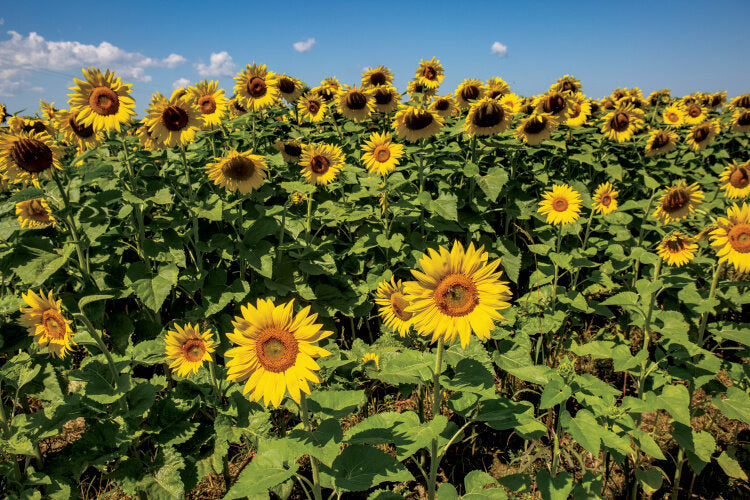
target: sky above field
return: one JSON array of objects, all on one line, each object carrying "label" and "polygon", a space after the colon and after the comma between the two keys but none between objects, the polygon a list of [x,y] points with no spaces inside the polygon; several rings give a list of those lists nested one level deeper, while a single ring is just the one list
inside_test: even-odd
[{"label": "sky above field", "polygon": [[140,117],[154,91],[169,95],[173,88],[204,79],[217,79],[231,96],[235,73],[253,61],[266,64],[270,70],[298,77],[313,87],[325,77],[335,76],[344,84],[359,84],[362,70],[382,64],[394,71],[396,87],[403,91],[421,59],[439,58],[447,73],[440,93],[450,93],[465,78],[503,77],[517,94],[530,95],[543,92],[560,76],[571,73],[582,81],[584,94],[599,98],[619,87],[640,87],[645,93],[667,87],[680,96],[697,90],[711,92],[727,89],[729,97],[750,91],[750,40],[745,27],[750,14],[750,0],[612,2],[560,1],[420,2],[326,2],[319,5],[291,0],[280,2],[247,2],[231,7],[215,2],[182,1],[173,5],[166,2],[64,2],[0,0],[0,103],[5,103],[11,113],[25,109],[24,114],[34,114],[42,97],[61,109],[67,107],[68,89],[84,67],[110,68],[132,85]]}]

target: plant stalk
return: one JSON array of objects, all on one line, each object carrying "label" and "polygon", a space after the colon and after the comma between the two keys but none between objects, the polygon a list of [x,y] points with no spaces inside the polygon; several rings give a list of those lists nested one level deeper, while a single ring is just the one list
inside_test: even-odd
[{"label": "plant stalk", "polygon": [[[315,500],[322,500],[322,492],[320,483],[319,470],[317,461],[318,460],[311,455],[309,455],[313,479],[313,492]],[[312,428],[309,416],[306,399],[306,394],[301,392],[300,404],[302,415],[303,425],[308,432],[312,432]]]},{"label": "plant stalk", "polygon": [[[432,419],[439,415],[442,397],[442,393],[440,385],[440,377],[442,369],[442,362],[444,347],[444,340],[442,336],[438,341],[435,367],[433,373],[433,390],[432,413]],[[431,444],[431,452],[430,469],[428,483],[428,500],[435,500],[436,490],[436,484],[437,470],[439,465],[438,446],[438,442],[437,438],[433,438]]]}]

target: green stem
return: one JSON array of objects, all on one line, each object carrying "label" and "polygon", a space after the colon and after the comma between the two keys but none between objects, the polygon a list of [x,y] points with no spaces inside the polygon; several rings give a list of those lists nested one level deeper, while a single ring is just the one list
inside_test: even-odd
[{"label": "green stem", "polygon": [[277,264],[279,263],[282,256],[282,251],[281,249],[284,243],[285,235],[285,229],[287,212],[289,204],[289,200],[283,205],[282,219],[281,224],[279,232],[279,242],[276,248],[276,256]]},{"label": "green stem", "polygon": [[[245,196],[240,194],[240,196],[237,205],[237,213],[238,227],[236,232],[237,236],[237,241],[238,253],[243,243],[244,215],[244,206]],[[238,256],[240,269],[240,279],[244,281],[247,267],[247,263],[243,257],[240,255]]]},{"label": "green stem", "polygon": [[82,321],[88,330],[91,336],[96,342],[100,350],[106,357],[112,378],[112,387],[116,388],[119,374],[114,361],[101,336],[90,321],[85,315],[84,313],[75,313],[74,316]]},{"label": "green stem", "polygon": [[[641,364],[641,370],[639,378],[638,395],[639,399],[643,399],[645,380],[647,374],[646,369],[648,361],[648,353],[651,331],[650,325],[656,298],[657,292],[653,289],[650,294],[648,310],[645,319],[643,334],[643,349],[646,353],[646,358]],[[662,264],[662,258],[658,256],[658,260],[655,266],[652,283],[656,283],[660,275]],[[640,422],[640,417],[638,419]]]},{"label": "green stem", "polygon": [[[594,214],[594,210],[592,209],[587,223],[586,228],[585,234],[581,249],[582,255],[586,250],[591,227]],[[579,272],[580,274],[580,268],[578,268],[575,273],[571,286],[571,290],[575,290],[578,282]]]},{"label": "green stem", "polygon": [[685,460],[684,455],[684,450],[681,446],[678,452],[676,468],[673,481],[673,486],[671,494],[671,500],[679,500],[679,488],[683,465]]},{"label": "green stem", "polygon": [[[724,262],[720,262],[715,266],[711,287],[709,293],[708,301],[712,302],[716,295],[717,287],[719,278],[723,270]],[[705,312],[701,317],[697,340],[698,347],[703,347],[704,336],[709,316],[709,312]]]},{"label": "green stem", "polygon": [[181,155],[188,191],[188,197],[190,204],[189,211],[191,212],[192,226],[192,236],[195,254],[195,262],[197,270],[200,272],[202,271],[202,256],[199,247],[198,220],[196,215],[192,211],[194,204],[194,195],[189,173],[188,163],[186,157],[185,147],[181,145],[180,148]]},{"label": "green stem", "polygon": [[[643,219],[641,222],[637,244],[635,248],[639,248],[642,243],[644,235],[644,228],[646,220],[649,216],[652,205],[656,194],[656,190],[654,189],[651,197]],[[640,262],[637,258],[634,264],[634,275],[631,287],[633,289],[638,278]]]},{"label": "green stem", "polygon": [[561,416],[567,402],[567,398],[559,405],[556,425],[555,436],[553,451],[553,460],[551,472],[556,476],[559,463],[560,453],[559,443],[560,435],[562,431],[561,425]]},{"label": "green stem", "polygon": [[[440,377],[442,370],[442,362],[444,347],[444,339],[441,337],[438,342],[435,366],[433,373],[433,390],[432,413],[432,419],[439,415],[442,397],[442,393],[440,385]],[[428,500],[435,500],[437,471],[439,465],[438,446],[438,439],[433,437],[431,445],[431,452],[430,471],[428,483]]]},{"label": "green stem", "polygon": [[[476,134],[472,136],[471,143],[471,163],[476,166],[477,135]],[[470,181],[469,204],[473,200],[476,182],[476,176],[471,176]]]},{"label": "green stem", "polygon": [[[559,276],[559,267],[557,263],[558,262],[554,262],[554,273],[552,294],[551,301],[551,310],[553,314],[555,309],[556,304],[557,292],[557,287]],[[559,254],[561,245],[562,237],[562,225],[559,225],[558,231],[555,254]]]},{"label": "green stem", "polygon": [[52,169],[52,176],[61,194],[63,201],[66,221],[75,245],[79,266],[84,277],[93,283],[93,279],[90,274],[89,263],[85,255],[81,242],[78,229],[71,209],[69,197],[67,191],[63,186],[58,174],[55,169]]},{"label": "green stem", "polygon": [[[322,491],[321,489],[317,459],[310,455],[309,455],[313,480],[313,491],[315,500],[322,500]],[[312,432],[312,428],[309,416],[306,399],[306,393],[301,394],[300,404],[302,415],[303,425],[308,432]]]},{"label": "green stem", "polygon": [[[137,232],[136,245],[137,251],[139,255],[147,264],[150,269],[150,259],[145,254],[143,250],[143,243],[145,240],[145,229],[143,213],[139,204],[135,204],[134,207],[133,216]],[[125,141],[124,135],[121,135],[121,142],[126,166],[128,173],[129,180],[132,185],[130,189],[132,192],[135,185],[135,174],[131,164],[128,152],[127,145]]]},{"label": "green stem", "polygon": [[306,231],[306,242],[309,247],[310,242],[311,226],[312,215],[313,193],[308,196],[307,203],[307,208]]},{"label": "green stem", "polygon": [[[5,440],[8,436],[6,434],[8,430],[10,423],[7,416],[4,405],[2,402],[2,381],[0,381],[0,425],[3,429],[0,429],[0,434]],[[22,481],[20,468],[18,464],[18,459],[16,454],[10,454],[10,457],[13,462],[14,466],[14,471],[16,478],[16,480],[19,484]]]},{"label": "green stem", "polygon": [[215,397],[217,402],[218,406],[222,406],[221,394],[218,386],[216,377],[215,372],[215,361],[209,361],[208,364],[209,371],[212,388]]}]

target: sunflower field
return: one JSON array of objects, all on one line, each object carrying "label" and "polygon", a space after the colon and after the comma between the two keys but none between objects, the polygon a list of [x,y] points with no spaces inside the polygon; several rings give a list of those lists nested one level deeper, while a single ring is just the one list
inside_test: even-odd
[{"label": "sunflower field", "polygon": [[674,96],[666,89],[644,96],[638,88],[617,89],[601,100],[585,96],[580,80],[566,74],[540,96],[517,96],[503,79],[465,79],[455,90],[441,88],[445,70],[437,59],[421,61],[406,92],[397,91],[388,67],[371,68],[351,87],[326,77],[317,88],[253,62],[237,75],[230,95],[212,80],[152,98],[142,119],[137,118],[131,86],[111,71],[88,67],[71,85],[67,110],[43,101],[36,116],[11,115],[0,105],[0,491],[8,498],[437,499],[747,498],[750,494],[750,279],[750,93],[727,100],[726,92]]}]

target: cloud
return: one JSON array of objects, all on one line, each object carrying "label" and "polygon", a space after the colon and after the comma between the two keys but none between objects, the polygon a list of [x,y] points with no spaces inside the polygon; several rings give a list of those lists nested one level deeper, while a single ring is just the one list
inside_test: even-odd
[{"label": "cloud", "polygon": [[231,56],[225,51],[217,53],[212,53],[210,57],[210,64],[206,65],[201,63],[195,64],[195,67],[201,76],[233,76],[235,65]]},{"label": "cloud", "polygon": [[293,45],[294,50],[298,52],[303,53],[308,51],[312,49],[312,48],[316,42],[315,38],[308,38],[307,40],[295,42]]},{"label": "cloud", "polygon": [[45,91],[44,87],[38,86],[34,86],[36,87],[32,87],[29,89],[31,92],[42,93]]},{"label": "cloud", "polygon": [[498,57],[503,58],[507,56],[508,52],[508,47],[505,45],[497,41],[496,41],[492,44],[491,49],[491,53],[496,54]]},{"label": "cloud", "polygon": [[172,88],[174,89],[183,88],[189,85],[190,84],[190,80],[186,78],[182,77],[184,78],[180,78],[172,83]]},{"label": "cloud", "polygon": [[0,18],[0,25],[4,25],[5,23],[5,22],[4,18]]},{"label": "cloud", "polygon": [[[148,82],[152,77],[145,72],[147,68],[161,67],[174,68],[187,61],[182,55],[172,54],[163,59],[148,57],[138,52],[129,52],[103,40],[99,45],[86,44],[76,41],[49,41],[35,32],[30,32],[26,37],[15,31],[7,31],[11,38],[0,42],[0,67],[4,68],[0,73],[0,95],[10,95],[21,86],[29,86],[27,80],[33,72],[40,73],[57,73],[64,77],[81,76],[78,72],[82,67],[95,66],[103,70],[110,69],[126,79]],[[75,74],[63,73],[74,70]]]}]

